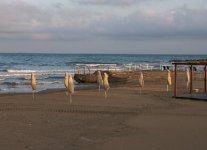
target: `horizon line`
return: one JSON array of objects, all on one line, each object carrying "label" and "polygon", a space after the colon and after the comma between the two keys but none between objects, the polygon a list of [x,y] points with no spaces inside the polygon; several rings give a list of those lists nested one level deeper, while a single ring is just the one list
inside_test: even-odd
[{"label": "horizon line", "polygon": [[98,55],[207,55],[207,53],[189,53],[191,54],[183,53],[94,53],[96,52],[92,53],[74,53],[68,52],[70,53],[62,52],[57,53],[55,52],[39,52],[35,53],[31,52],[0,52],[0,54],[65,54],[78,55],[82,55],[80,54],[85,55],[95,54]]}]

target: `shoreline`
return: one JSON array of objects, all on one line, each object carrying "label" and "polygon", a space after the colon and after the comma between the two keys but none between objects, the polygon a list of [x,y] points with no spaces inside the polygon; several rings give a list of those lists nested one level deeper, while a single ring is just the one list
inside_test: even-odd
[{"label": "shoreline", "polygon": [[[38,91],[35,93],[43,93],[58,92],[65,91],[66,89],[67,88],[63,88],[59,87],[61,88],[51,88]],[[96,88],[97,85],[94,83],[95,84],[81,85],[75,87],[76,90],[87,89],[91,89]],[[31,92],[10,92],[0,93],[0,95],[9,94],[31,94],[32,93],[32,89],[31,88]]]},{"label": "shoreline", "polygon": [[[145,83],[143,89],[144,90],[151,92],[158,91],[165,91],[167,83],[167,78],[166,80],[167,75],[166,71],[156,70],[146,70],[142,71],[144,77],[144,81]],[[128,78],[126,82],[117,82],[109,83],[111,88],[112,87],[134,87],[139,88],[139,84],[138,82],[140,74],[140,71],[125,71],[125,74],[127,74]],[[185,71],[179,71],[178,74],[179,74],[177,78],[177,88],[179,93],[188,93],[189,91],[186,87],[186,75]],[[203,73],[199,72],[195,72],[194,76],[195,80],[193,84],[194,84],[194,89],[198,89],[200,93],[204,90],[203,83]],[[76,84],[75,85],[75,90],[88,89],[94,89],[98,87],[97,83],[78,83]],[[61,84],[58,84],[59,87],[49,88],[38,91],[36,93],[58,92],[65,90],[64,85],[64,83]],[[30,92],[19,92],[15,92],[15,89],[11,90],[11,92],[6,92],[0,93],[0,95],[5,94],[31,94],[32,92],[31,86],[28,86],[28,88]],[[174,82],[174,71],[171,71],[172,84],[170,87],[170,92],[174,91],[173,90]],[[37,88],[38,90],[38,86],[37,84]],[[65,78],[61,79],[64,80],[64,79]]]}]

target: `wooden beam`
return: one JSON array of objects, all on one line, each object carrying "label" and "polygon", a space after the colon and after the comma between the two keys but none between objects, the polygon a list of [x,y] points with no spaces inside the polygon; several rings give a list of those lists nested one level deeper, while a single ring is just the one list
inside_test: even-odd
[{"label": "wooden beam", "polygon": [[207,92],[207,65],[205,65],[205,72],[204,85],[204,90],[206,94]]},{"label": "wooden beam", "polygon": [[193,82],[192,84],[193,78],[193,65],[191,65],[190,74],[190,94],[192,94],[193,90]]},{"label": "wooden beam", "polygon": [[185,61],[181,62],[172,62],[172,64],[183,65],[207,65],[207,61]]},{"label": "wooden beam", "polygon": [[177,95],[177,64],[173,64],[175,65],[174,70],[175,68],[174,75],[174,96],[176,99]]}]

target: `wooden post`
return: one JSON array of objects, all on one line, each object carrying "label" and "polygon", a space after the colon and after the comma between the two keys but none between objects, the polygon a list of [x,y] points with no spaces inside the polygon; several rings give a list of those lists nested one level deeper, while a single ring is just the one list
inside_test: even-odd
[{"label": "wooden post", "polygon": [[193,65],[191,65],[190,74],[190,94],[192,94],[193,88],[193,82],[192,84],[193,78]]},{"label": "wooden post", "polygon": [[205,76],[204,83],[205,85],[204,86],[204,90],[206,94],[207,92],[207,65],[205,65]]},{"label": "wooden post", "polygon": [[175,68],[174,77],[174,97],[178,96],[177,95],[177,64],[175,64]]}]

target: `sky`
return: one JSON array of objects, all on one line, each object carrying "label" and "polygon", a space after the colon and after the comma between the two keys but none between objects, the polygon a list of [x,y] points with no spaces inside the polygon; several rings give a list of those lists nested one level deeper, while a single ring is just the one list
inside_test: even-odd
[{"label": "sky", "polygon": [[122,53],[143,54],[207,54],[207,0],[0,0],[0,53],[63,53],[113,53],[118,54]]}]

